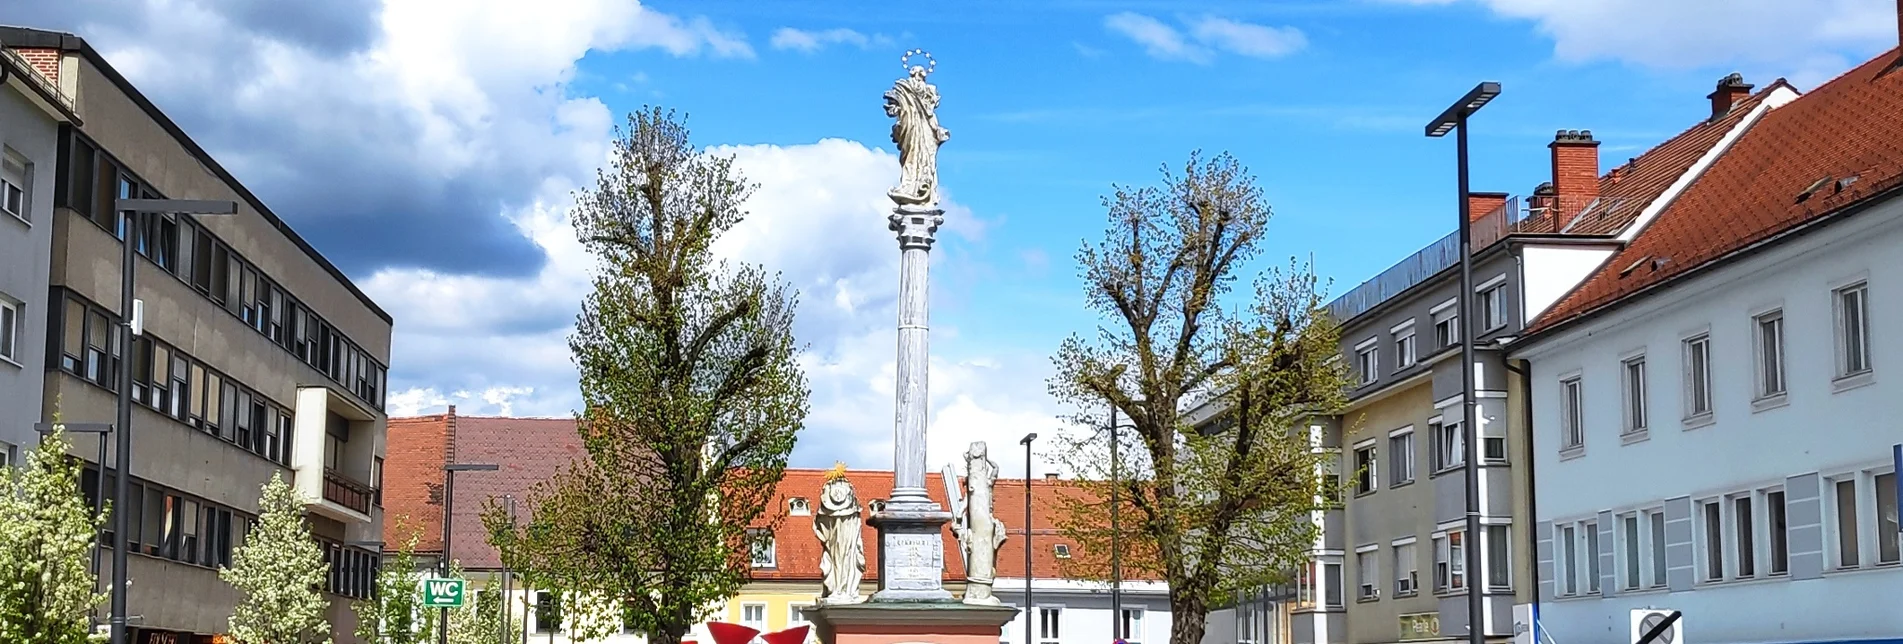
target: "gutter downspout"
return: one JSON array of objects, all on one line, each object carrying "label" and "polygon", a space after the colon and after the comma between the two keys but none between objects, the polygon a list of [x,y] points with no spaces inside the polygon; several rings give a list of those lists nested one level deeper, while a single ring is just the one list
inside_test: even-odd
[{"label": "gutter downspout", "polygon": [[1534,635],[1534,643],[1538,643],[1540,597],[1539,588],[1542,581],[1539,576],[1537,554],[1539,541],[1535,460],[1532,402],[1532,380],[1530,368],[1517,366],[1513,360],[1504,360],[1505,368],[1519,377],[1523,398],[1521,412],[1522,427],[1525,428],[1526,448],[1524,463],[1528,483],[1525,488],[1529,518],[1527,552],[1533,554],[1533,565],[1528,568],[1532,591],[1530,603],[1533,607],[1533,623],[1528,625],[1529,632]]}]

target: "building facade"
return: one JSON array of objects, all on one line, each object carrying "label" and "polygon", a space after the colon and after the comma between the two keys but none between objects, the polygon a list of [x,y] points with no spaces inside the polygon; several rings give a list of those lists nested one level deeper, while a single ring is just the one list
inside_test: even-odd
[{"label": "building facade", "polygon": [[40,57],[39,64],[49,68],[50,76],[32,61],[0,42],[0,113],[0,464],[15,464],[38,438],[34,425],[41,421],[41,394],[45,377],[47,304],[53,233],[53,199],[57,161],[57,143],[60,127],[74,123],[72,92],[52,82],[58,75],[57,58]]},{"label": "building facade", "polygon": [[[0,42],[37,64],[55,86],[72,88],[77,119],[58,128],[55,162],[48,164],[51,242],[45,359],[31,366],[44,371],[40,420],[112,423],[116,417],[118,374],[131,372],[133,450],[130,495],[129,620],[138,641],[205,642],[225,630],[238,596],[218,575],[257,517],[261,487],[273,476],[285,476],[304,497],[313,534],[326,545],[331,623],[344,642],[355,624],[347,603],[370,595],[378,553],[359,545],[381,538],[379,479],[383,451],[385,374],[390,348],[391,318],[251,193],[81,38],[67,33],[0,27]],[[233,216],[145,214],[133,226],[115,204],[125,198],[228,200],[239,206]],[[135,243],[136,297],[144,306],[144,333],[125,347],[118,337],[122,243]],[[101,477],[94,444],[77,439],[72,455],[87,462],[81,485],[89,496],[114,489],[117,471]]]},{"label": "building facade", "polygon": [[1630,637],[1633,609],[1676,609],[1693,642],[1894,642],[1903,636],[1903,619],[1889,599],[1903,583],[1893,445],[1903,442],[1895,423],[1896,369],[1903,364],[1903,343],[1889,337],[1903,308],[1903,131],[1903,76],[1895,72],[1901,53],[1892,50],[1799,98],[1778,102],[1663,213],[1512,347],[1532,382],[1541,624],[1556,642],[1609,641]]}]

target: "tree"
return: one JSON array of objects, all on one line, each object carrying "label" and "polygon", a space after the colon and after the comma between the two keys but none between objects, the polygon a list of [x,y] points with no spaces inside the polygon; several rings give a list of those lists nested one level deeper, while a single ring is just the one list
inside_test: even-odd
[{"label": "tree", "polygon": [[756,266],[728,263],[713,256],[713,243],[745,217],[744,202],[752,191],[730,159],[709,155],[690,145],[687,127],[670,112],[646,108],[630,116],[626,130],[618,130],[610,165],[598,172],[595,187],[579,194],[571,218],[580,240],[597,261],[593,292],[586,300],[571,341],[585,406],[576,423],[588,455],[530,491],[528,526],[518,526],[493,502],[485,511],[485,523],[507,563],[537,587],[627,607],[629,621],[659,644],[675,644],[720,601],[733,596],[749,577],[750,532],[773,496],[807,410],[808,392],[792,331],[796,298],[782,282]]},{"label": "tree", "polygon": [[27,644],[78,644],[89,641],[91,611],[108,597],[99,591],[89,563],[104,515],[95,513],[77,485],[79,464],[66,456],[70,445],[63,432],[55,431],[30,453],[23,469],[7,469],[5,494],[0,494],[0,642]]},{"label": "tree", "polygon": [[416,567],[414,553],[421,536],[420,528],[400,519],[395,531],[400,534],[407,532],[410,536],[395,552],[395,556],[385,559],[376,581],[377,591],[374,599],[355,602],[352,608],[357,617],[357,636],[366,642],[377,644],[421,644],[428,641],[436,611],[421,608],[417,589],[422,577]]},{"label": "tree", "polygon": [[261,513],[257,526],[248,533],[245,543],[234,553],[232,566],[221,570],[219,575],[242,595],[229,620],[230,634],[240,644],[330,644],[329,625],[324,616],[329,603],[319,594],[329,573],[319,544],[310,536],[301,501],[280,475],[276,472],[262,488]]},{"label": "tree", "polygon": [[[1286,580],[1287,571],[1304,564],[1314,532],[1309,513],[1334,498],[1322,469],[1333,457],[1311,450],[1306,433],[1294,431],[1303,419],[1340,408],[1348,380],[1338,355],[1336,327],[1323,311],[1323,289],[1306,265],[1267,271],[1254,283],[1254,298],[1233,312],[1223,305],[1239,268],[1256,254],[1271,212],[1252,176],[1227,154],[1207,160],[1194,153],[1180,174],[1164,169],[1164,186],[1117,190],[1106,202],[1109,226],[1102,243],[1084,246],[1077,256],[1089,306],[1108,318],[1091,342],[1073,334],[1057,351],[1051,393],[1082,411],[1073,420],[1083,426],[1103,426],[1106,404],[1126,419],[1117,489],[1124,524],[1121,550],[1126,573],[1150,573],[1168,582],[1172,615],[1171,644],[1197,644],[1205,633],[1205,614],[1245,589]],[[1057,509],[1060,528],[1079,543],[1077,570],[1106,579],[1110,534],[1104,520],[1111,492],[1105,432],[1062,437],[1053,454],[1082,478],[1083,493],[1067,497]],[[1187,409],[1205,402],[1227,410],[1217,421],[1190,427]]]}]

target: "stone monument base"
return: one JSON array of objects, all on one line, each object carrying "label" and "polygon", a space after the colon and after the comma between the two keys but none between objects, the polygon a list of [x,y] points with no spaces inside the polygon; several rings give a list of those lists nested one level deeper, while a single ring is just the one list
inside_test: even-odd
[{"label": "stone monument base", "polygon": [[976,606],[954,601],[892,603],[868,602],[859,604],[824,606],[805,609],[802,614],[814,625],[818,640],[823,644],[997,644],[1003,627],[1015,618],[1019,609],[1005,606]]}]

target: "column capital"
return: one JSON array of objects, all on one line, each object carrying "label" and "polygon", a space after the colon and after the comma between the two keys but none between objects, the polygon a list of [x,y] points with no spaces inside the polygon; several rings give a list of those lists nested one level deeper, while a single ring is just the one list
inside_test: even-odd
[{"label": "column capital", "polygon": [[889,229],[896,233],[902,249],[919,248],[929,250],[935,241],[935,232],[944,220],[942,209],[929,206],[898,206],[889,217]]}]

